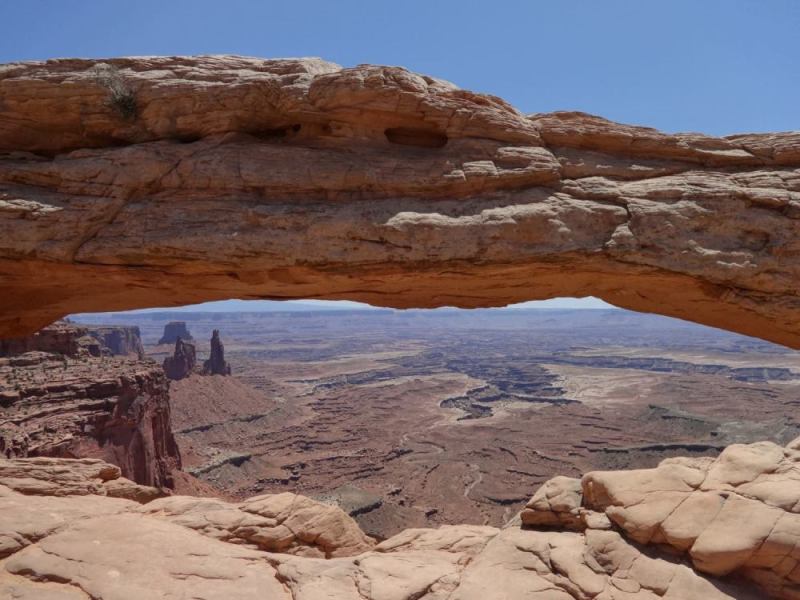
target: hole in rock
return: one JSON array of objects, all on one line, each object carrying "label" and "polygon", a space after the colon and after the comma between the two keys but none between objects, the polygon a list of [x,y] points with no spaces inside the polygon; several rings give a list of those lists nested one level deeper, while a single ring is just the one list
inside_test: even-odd
[{"label": "hole in rock", "polygon": [[396,128],[387,128],[384,133],[388,141],[395,144],[428,148],[440,148],[445,146],[448,142],[448,138],[446,134],[432,129],[422,128],[398,127]]},{"label": "hole in rock", "polygon": [[283,139],[299,132],[302,128],[302,124],[293,124],[285,126],[272,128],[265,128],[247,132],[251,135],[257,138],[267,140],[274,140]]},{"label": "hole in rock", "polygon": [[[237,498],[290,491],[342,506],[370,534],[382,539],[408,528],[460,523],[501,525],[516,514],[542,483],[558,474],[575,477],[592,470],[651,467],[671,456],[714,456],[731,443],[771,440],[782,445],[800,434],[795,391],[800,380],[800,355],[763,341],[670,318],[619,309],[596,300],[560,299],[493,309],[394,310],[347,302],[299,301],[224,301],[180,308],[72,316],[83,327],[107,326],[102,338],[119,352],[137,352],[135,339],[142,341],[141,351],[172,379],[168,391],[172,430],[184,464],[177,491]],[[154,420],[149,428],[165,437],[163,420]],[[27,386],[22,365],[13,381]]]}]

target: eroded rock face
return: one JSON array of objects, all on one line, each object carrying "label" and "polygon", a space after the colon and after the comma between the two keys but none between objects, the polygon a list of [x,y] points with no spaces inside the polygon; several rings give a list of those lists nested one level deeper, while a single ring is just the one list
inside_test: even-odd
[{"label": "eroded rock face", "polygon": [[605,512],[612,522],[638,543],[667,545],[688,556],[697,571],[718,576],[736,573],[754,581],[773,597],[800,598],[800,548],[800,439],[783,448],[770,442],[728,446],[718,458],[666,459],[655,469],[624,472],[596,472],[585,475],[582,482],[586,506]]},{"label": "eroded rock face", "polygon": [[185,342],[192,342],[193,338],[190,333],[185,322],[181,321],[173,321],[168,323],[164,327],[164,331],[162,337],[159,339],[158,344],[171,344],[176,343],[179,339]]},{"label": "eroded rock face", "polygon": [[[57,321],[28,336],[0,340],[0,356],[14,356],[30,352],[41,352],[75,358],[90,356],[100,357],[103,353],[103,346],[101,341],[90,334],[87,327],[79,326],[63,321]],[[109,349],[106,354],[111,354]]]},{"label": "eroded rock face", "polygon": [[66,313],[175,305],[222,298],[309,298],[349,299],[396,307],[490,306],[546,297],[595,295],[623,307],[680,317],[800,347],[798,248],[800,193],[800,133],[750,134],[713,138],[695,134],[670,135],[578,113],[524,115],[498,98],[464,91],[449,83],[399,68],[364,65],[348,69],[316,59],[270,60],[221,56],[116,59],[104,62],[74,59],[0,66],[0,284],[0,336],[28,333]]},{"label": "eroded rock face", "polygon": [[[154,362],[127,356],[114,356],[93,337],[85,335],[85,328],[60,323],[26,340],[13,340],[14,349],[25,352],[0,358],[0,452],[7,458],[32,456],[75,457],[97,457],[120,466],[124,476],[139,483],[159,487],[172,485],[172,471],[180,467],[180,456],[171,430],[168,382],[161,367]],[[43,348],[47,350],[25,351],[31,348]]]},{"label": "eroded rock face", "polygon": [[231,374],[231,369],[229,364],[225,361],[224,352],[224,346],[220,338],[219,330],[214,329],[212,335],[210,342],[210,355],[208,360],[204,361],[202,373],[205,375],[221,375],[225,376]]},{"label": "eroded rock face", "polygon": [[22,495],[35,496],[72,496],[95,495],[129,499],[144,503],[164,496],[165,492],[157,488],[137,484],[123,477],[119,467],[97,459],[72,459],[45,457],[0,459],[0,484]]},{"label": "eroded rock face", "polygon": [[731,575],[752,581],[772,598],[800,598],[800,552],[797,545],[800,540],[800,439],[784,447],[769,442],[730,445],[716,458],[667,458],[654,469],[586,473],[581,480],[559,477],[543,484],[520,515],[526,525],[575,528],[585,530],[609,529],[611,524],[637,544],[672,548],[674,553],[686,557],[698,572],[720,577]]},{"label": "eroded rock face", "polygon": [[144,359],[144,351],[138,327],[132,326],[103,325],[95,326],[79,325],[65,321],[57,321],[30,335],[19,338],[0,339],[0,356],[12,356],[35,351],[62,355],[74,358],[86,356],[127,356]]},{"label": "eroded rock face", "polygon": [[179,336],[175,343],[175,348],[173,356],[165,358],[163,364],[164,371],[167,377],[172,380],[179,380],[187,377],[194,372],[196,365],[196,350],[194,345],[183,341]]},{"label": "eroded rock face", "polygon": [[[46,463],[36,460],[0,461],[0,596],[17,598],[94,599],[201,597],[208,600],[282,598],[288,600],[554,600],[754,600],[766,597],[739,579],[739,571],[723,579],[701,574],[687,562],[655,548],[646,552],[626,539],[626,530],[597,529],[589,523],[583,532],[528,529],[512,523],[502,529],[474,525],[444,526],[438,529],[411,529],[375,545],[342,510],[293,494],[263,495],[237,504],[210,498],[175,496],[138,503],[123,498],[109,498],[108,487],[119,470],[97,461],[62,461]],[[553,500],[544,510],[570,506],[577,492],[569,481],[559,481],[544,495]],[[797,598],[790,586],[768,591],[771,598]],[[32,496],[23,496],[31,478],[41,483]],[[735,461],[719,466],[728,482]],[[647,482],[635,474],[629,490]],[[745,467],[740,476],[749,477],[755,472]],[[593,481],[610,475],[590,474]]]}]

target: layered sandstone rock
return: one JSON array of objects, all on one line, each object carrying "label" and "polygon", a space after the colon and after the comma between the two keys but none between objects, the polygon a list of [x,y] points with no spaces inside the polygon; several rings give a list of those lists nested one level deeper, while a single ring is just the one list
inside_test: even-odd
[{"label": "layered sandstone rock", "polygon": [[144,351],[138,327],[133,326],[101,325],[79,325],[65,321],[57,321],[30,335],[19,338],[0,339],[0,356],[11,356],[34,351],[58,354],[76,358],[89,355],[97,357],[102,355],[113,356],[129,356],[137,358],[144,358]]},{"label": "layered sandstone rock", "polygon": [[73,325],[65,321],[57,321],[28,336],[8,339],[0,339],[0,356],[14,356],[29,352],[40,352],[61,355],[66,357],[77,358],[88,356],[100,357],[103,353],[103,347],[102,342],[90,334],[87,327]]},{"label": "layered sandstone rock", "polygon": [[733,575],[757,584],[770,598],[800,598],[800,439],[783,448],[770,442],[728,446],[718,458],[667,458],[654,469],[587,473],[581,480],[558,477],[544,484],[521,513],[522,523],[533,526],[567,527],[586,531],[608,529],[611,523],[629,539],[639,544],[670,548],[675,555],[684,555],[698,572],[719,577]]},{"label": "layered sandstone rock", "polygon": [[159,339],[158,344],[171,344],[176,343],[180,339],[186,342],[192,342],[193,338],[190,333],[185,322],[181,321],[173,321],[168,323],[164,327],[164,331],[162,337]]},{"label": "layered sandstone rock", "polygon": [[145,503],[165,495],[164,491],[154,487],[137,484],[123,477],[119,467],[97,459],[70,459],[46,457],[16,459],[0,459],[0,485],[24,495],[47,496],[73,496],[96,495],[127,499]]},{"label": "layered sandstone rock", "polygon": [[112,355],[123,356],[130,356],[140,358],[144,358],[145,354],[141,339],[141,335],[138,327],[134,326],[121,326],[115,325],[109,326],[97,325],[95,326],[86,326],[88,334],[98,340],[104,348],[108,349]]},{"label": "layered sandstone rock", "polygon": [[[587,527],[585,532],[525,529],[514,523],[502,529],[472,525],[409,530],[375,545],[342,510],[292,494],[264,495],[236,504],[213,499],[175,496],[142,503],[106,496],[115,468],[95,461],[58,461],[58,469],[36,460],[0,461],[0,596],[27,599],[37,598],[114,600],[136,598],[201,597],[205,599],[366,600],[504,600],[522,598],[533,600],[755,600],[765,596],[738,578],[738,572],[724,578],[707,577],[670,553],[644,550],[626,539],[626,532]],[[564,504],[555,498],[575,497],[570,481],[550,485],[548,511]],[[46,477],[52,477],[48,495],[23,495],[26,480]],[[738,463],[729,456],[719,467],[727,486]],[[634,473],[628,489],[632,494],[640,483],[650,490],[656,484]],[[795,598],[789,587],[769,590],[769,598]],[[738,479],[754,477],[755,471],[745,466]],[[591,481],[613,475],[590,474]]]},{"label": "layered sandstone rock", "polygon": [[583,496],[581,480],[569,477],[557,476],[544,483],[537,491],[520,514],[521,523],[528,526],[539,527],[549,527],[580,531],[588,529],[610,529],[611,523],[605,514],[586,508],[583,504]]},{"label": "layered sandstone rock", "polygon": [[220,298],[319,298],[359,300],[386,306],[489,306],[553,296],[597,296],[623,307],[680,317],[800,347],[798,248],[800,201],[800,133],[747,134],[716,138],[695,134],[670,135],[574,112],[524,115],[500,99],[461,90],[447,82],[398,68],[366,65],[346,68],[317,59],[266,60],[228,56],[69,60],[0,65],[0,285],[0,336],[26,334],[69,312],[175,305]]},{"label": "layered sandstone rock", "polygon": [[175,348],[173,356],[165,358],[162,366],[167,377],[172,380],[178,380],[186,378],[194,372],[196,367],[196,350],[194,345],[183,341],[179,336],[175,343]]},{"label": "layered sandstone rock", "polygon": [[204,375],[231,375],[231,370],[230,365],[225,361],[224,352],[224,346],[220,338],[219,331],[214,328],[210,342],[210,357],[204,362],[202,371]]},{"label": "layered sandstone rock", "polygon": [[[159,487],[172,485],[172,470],[180,468],[180,457],[171,429],[168,384],[160,365],[139,358],[110,356],[103,352],[95,338],[84,335],[86,329],[62,323],[24,341],[13,341],[14,349],[45,348],[0,358],[0,451],[6,457],[49,456],[60,457],[97,457],[120,466],[124,476],[139,483]],[[90,342],[90,353],[84,345],[86,337]]]}]

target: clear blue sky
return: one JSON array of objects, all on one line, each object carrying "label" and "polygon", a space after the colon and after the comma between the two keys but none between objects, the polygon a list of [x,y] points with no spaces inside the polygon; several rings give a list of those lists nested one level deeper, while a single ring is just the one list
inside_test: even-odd
[{"label": "clear blue sky", "polygon": [[365,62],[395,64],[450,80],[463,87],[500,95],[528,113],[575,108],[625,122],[644,124],[670,131],[701,131],[713,134],[755,131],[800,129],[800,0],[496,0],[492,1],[450,0],[305,0],[301,1],[237,0],[5,0],[0,7],[0,62],[57,57],[105,57],[121,55],[231,53],[265,57],[320,56],[347,66]]}]

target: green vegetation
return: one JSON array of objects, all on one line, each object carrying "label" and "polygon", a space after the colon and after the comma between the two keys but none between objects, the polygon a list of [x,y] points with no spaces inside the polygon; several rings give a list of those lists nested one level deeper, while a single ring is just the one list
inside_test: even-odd
[{"label": "green vegetation", "polygon": [[108,101],[108,105],[119,114],[119,116],[126,120],[135,120],[138,109],[135,93],[126,82],[118,68],[106,63],[100,63],[94,67],[96,78],[99,84],[106,88],[109,94]]}]

